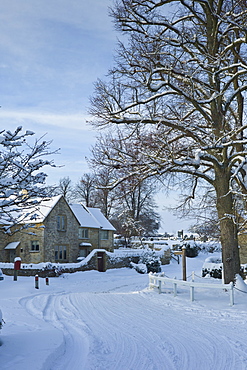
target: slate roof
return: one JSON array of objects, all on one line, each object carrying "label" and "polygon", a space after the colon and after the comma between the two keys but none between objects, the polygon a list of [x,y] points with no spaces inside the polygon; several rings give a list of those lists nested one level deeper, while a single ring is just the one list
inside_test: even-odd
[{"label": "slate roof", "polygon": [[81,227],[94,228],[105,230],[110,230],[115,231],[115,229],[112,225],[101,212],[100,209],[96,208],[87,207],[82,204],[70,204],[70,206],[74,214],[79,222]]}]

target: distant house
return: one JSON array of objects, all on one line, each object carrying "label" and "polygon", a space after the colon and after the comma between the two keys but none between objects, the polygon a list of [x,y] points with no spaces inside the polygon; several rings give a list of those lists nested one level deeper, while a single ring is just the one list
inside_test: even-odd
[{"label": "distant house", "polygon": [[28,227],[10,235],[0,232],[0,261],[5,262],[13,262],[15,257],[21,257],[23,263],[58,262],[77,262],[79,257],[85,257],[93,248],[103,248],[111,250],[113,246],[113,234],[114,228],[98,209],[88,209],[81,205],[69,205],[62,195],[59,195],[48,199],[42,200],[37,207],[30,211],[29,216],[23,219],[23,225],[18,225],[18,227],[28,225]]},{"label": "distant house", "polygon": [[92,249],[105,249],[110,251],[114,249],[113,248],[114,238],[113,239],[115,229],[112,225],[101,212],[100,209],[87,207],[81,204],[71,204],[70,206],[73,212],[80,224],[79,231],[79,238],[80,242],[79,247],[79,257],[85,257],[89,254]]}]

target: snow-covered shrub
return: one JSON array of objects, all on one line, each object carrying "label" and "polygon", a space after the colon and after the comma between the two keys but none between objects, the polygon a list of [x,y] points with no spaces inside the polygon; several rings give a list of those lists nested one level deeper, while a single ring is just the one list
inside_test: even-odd
[{"label": "snow-covered shrub", "polygon": [[147,273],[152,272],[161,272],[161,264],[160,257],[157,256],[154,251],[150,250],[150,251],[147,250],[140,258],[139,263],[142,263],[146,265],[147,269]]},{"label": "snow-covered shrub", "polygon": [[146,264],[141,263],[137,264],[133,262],[132,263],[131,261],[130,266],[134,269],[139,273],[143,274],[147,273],[147,268]]},{"label": "snow-covered shrub", "polygon": [[205,261],[202,268],[202,277],[204,277],[208,275],[214,278],[222,278],[222,261],[220,257],[208,257]]},{"label": "snow-covered shrub", "polygon": [[235,288],[243,292],[247,293],[247,285],[244,281],[242,277],[238,274],[237,274],[235,278]]},{"label": "snow-covered shrub", "polygon": [[212,241],[208,241],[210,242],[203,242],[199,244],[200,250],[200,251],[204,253],[208,253],[221,252],[221,246],[220,242]]},{"label": "snow-covered shrub", "polygon": [[200,250],[199,246],[194,242],[196,241],[188,241],[184,243],[183,242],[183,246],[187,247],[186,248],[186,256],[189,257],[196,257],[198,254]]}]

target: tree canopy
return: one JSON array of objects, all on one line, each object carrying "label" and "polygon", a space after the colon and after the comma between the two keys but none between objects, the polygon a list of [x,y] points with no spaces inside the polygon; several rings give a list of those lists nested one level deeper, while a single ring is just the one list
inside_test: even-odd
[{"label": "tree canopy", "polygon": [[193,196],[200,181],[205,181],[215,191],[217,215],[220,223],[225,282],[233,281],[235,274],[239,272],[240,265],[237,235],[236,210],[235,203],[237,194],[244,197],[246,193],[246,122],[244,100],[247,88],[247,64],[246,59],[247,47],[247,2],[243,0],[118,0],[111,12],[117,29],[124,34],[124,41],[119,43],[115,66],[111,69],[107,80],[97,82],[92,102],[91,112],[96,119],[95,124],[102,126],[111,124],[126,126],[134,133],[128,137],[128,141],[138,149],[134,156],[122,148],[115,157],[106,157],[113,165],[124,166],[131,161],[131,172],[138,173],[141,178],[178,174],[182,175],[191,184],[190,188]]},{"label": "tree canopy", "polygon": [[44,184],[47,176],[42,170],[44,166],[55,166],[52,160],[45,159],[51,152],[49,148],[50,142],[44,141],[43,138],[31,141],[30,138],[35,133],[31,131],[22,132],[22,127],[18,127],[14,132],[3,130],[0,133],[0,226],[1,231],[9,232],[12,226],[18,224],[19,221],[24,219],[25,215],[29,215],[29,210],[40,202],[38,201],[47,196],[47,190]]}]

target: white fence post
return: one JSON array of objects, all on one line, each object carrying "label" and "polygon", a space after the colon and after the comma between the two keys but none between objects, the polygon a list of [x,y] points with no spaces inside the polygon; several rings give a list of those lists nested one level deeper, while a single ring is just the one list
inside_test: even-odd
[{"label": "white fence post", "polygon": [[[194,299],[194,293],[195,287],[199,288],[218,289],[225,289],[229,291],[230,295],[230,305],[233,306],[234,304],[234,286],[232,281],[230,284],[218,284],[200,283],[192,281],[191,282],[182,280],[176,280],[176,278],[172,279],[161,276],[157,276],[156,274],[150,273],[149,274],[149,288],[154,287],[158,287],[159,293],[161,293],[162,289],[162,283],[169,283],[173,284],[174,296],[175,298],[177,295],[177,285],[181,285],[186,286],[190,288],[190,298],[193,303]],[[194,274],[192,274],[192,278],[194,279]]]},{"label": "white fence post", "polygon": [[158,285],[159,295],[161,292],[161,286],[162,282],[163,281],[159,280],[159,287]]},{"label": "white fence post", "polygon": [[[178,296],[177,295],[177,284],[178,283],[174,282],[174,297]],[[176,280],[176,276],[174,279]]]},{"label": "white fence post", "polygon": [[194,300],[194,286],[190,286],[190,298],[193,303]]}]

